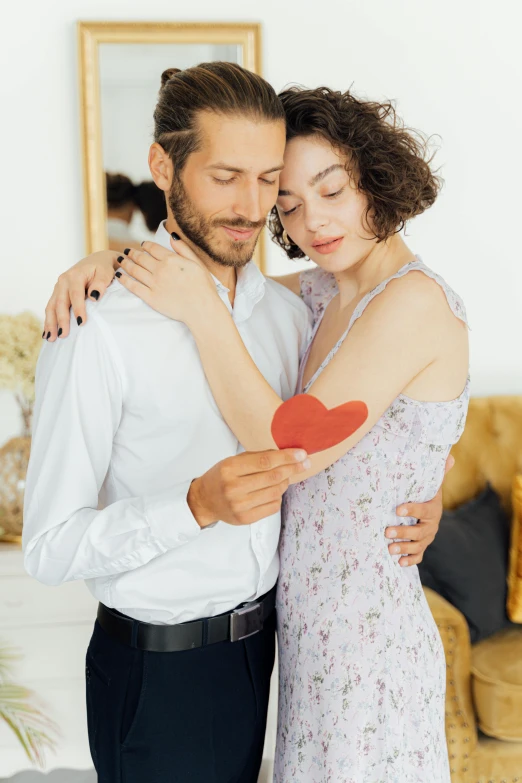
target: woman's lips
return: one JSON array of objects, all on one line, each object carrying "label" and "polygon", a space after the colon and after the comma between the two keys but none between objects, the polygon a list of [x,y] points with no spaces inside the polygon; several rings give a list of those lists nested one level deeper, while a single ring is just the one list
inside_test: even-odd
[{"label": "woman's lips", "polygon": [[339,247],[342,242],[344,237],[339,237],[339,238],[328,241],[324,243],[313,246],[314,252],[317,252],[321,254],[328,254],[334,252]]},{"label": "woman's lips", "polygon": [[255,229],[235,229],[224,226],[221,226],[231,238],[235,241],[245,241],[251,238],[254,233]]}]

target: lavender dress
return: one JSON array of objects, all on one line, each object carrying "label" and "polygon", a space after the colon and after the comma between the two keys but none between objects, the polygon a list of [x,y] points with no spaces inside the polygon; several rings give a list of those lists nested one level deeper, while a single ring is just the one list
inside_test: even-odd
[{"label": "lavender dress", "polygon": [[[288,489],[284,500],[280,574],[277,600],[280,673],[278,730],[274,780],[283,783],[451,783],[445,734],[445,658],[441,639],[422,590],[417,567],[401,568],[397,557],[389,554],[384,528],[398,524],[395,507],[404,501],[417,502],[433,498],[442,482],[447,455],[463,431],[469,397],[469,377],[462,395],[450,402],[420,402],[400,394],[366,436],[342,458],[321,473]],[[338,290],[333,276],[317,268],[301,274],[302,296],[315,313],[314,335],[326,306]],[[440,285],[455,316],[467,323],[463,303],[447,284],[418,258],[398,271],[390,280],[419,269]],[[335,354],[352,325],[372,299],[386,287],[388,279],[360,300],[347,331],[309,382],[305,392]],[[308,355],[303,357],[298,392]]]}]

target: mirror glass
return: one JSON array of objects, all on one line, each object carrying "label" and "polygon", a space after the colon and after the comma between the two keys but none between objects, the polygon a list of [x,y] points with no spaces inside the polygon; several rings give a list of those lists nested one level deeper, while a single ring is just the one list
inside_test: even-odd
[{"label": "mirror glass", "polygon": [[151,179],[147,161],[149,147],[153,140],[153,113],[159,90],[162,72],[171,67],[183,69],[199,63],[218,60],[234,62],[243,65],[243,46],[238,44],[154,43],[99,43],[99,81],[100,85],[102,166],[106,176],[107,204],[106,222],[110,248],[120,251],[127,247],[139,247],[142,240],[152,238],[160,221],[166,217],[165,197]]}]

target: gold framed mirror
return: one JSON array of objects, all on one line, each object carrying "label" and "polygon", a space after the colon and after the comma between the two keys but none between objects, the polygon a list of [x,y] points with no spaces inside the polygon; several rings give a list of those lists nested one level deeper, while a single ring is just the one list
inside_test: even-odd
[{"label": "gold framed mirror", "polygon": [[[120,22],[78,22],[78,30],[85,229],[86,253],[108,248],[120,249],[120,245],[139,247],[142,240],[153,238],[153,220],[162,209],[157,190],[151,179],[147,162],[148,150],[152,140],[152,115],[159,90],[161,73],[169,67],[185,68],[205,61],[220,60],[236,62],[256,73],[261,73],[261,27],[256,23]],[[255,263],[265,271],[265,232],[262,232],[254,256]],[[138,204],[128,202],[124,209],[121,205],[122,193],[128,190],[141,193]],[[111,211],[108,210],[108,193],[119,193],[119,199],[111,196]]]}]

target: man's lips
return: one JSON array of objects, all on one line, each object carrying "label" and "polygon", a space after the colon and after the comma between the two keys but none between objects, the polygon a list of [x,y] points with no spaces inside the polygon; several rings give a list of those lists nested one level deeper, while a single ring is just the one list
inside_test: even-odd
[{"label": "man's lips", "polygon": [[225,226],[222,226],[226,233],[235,241],[245,241],[251,238],[255,232],[255,229],[245,229],[233,228]]},{"label": "man's lips", "polygon": [[315,241],[312,245],[315,251],[321,254],[327,254],[335,251],[339,247],[342,242],[344,237],[328,237]]}]

